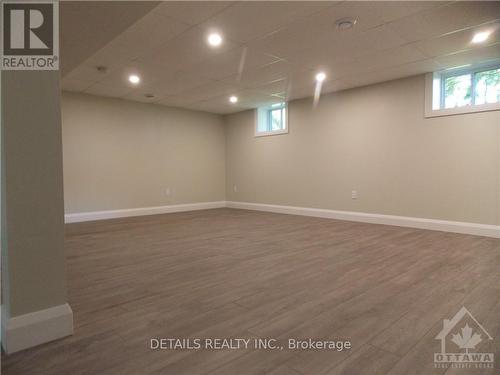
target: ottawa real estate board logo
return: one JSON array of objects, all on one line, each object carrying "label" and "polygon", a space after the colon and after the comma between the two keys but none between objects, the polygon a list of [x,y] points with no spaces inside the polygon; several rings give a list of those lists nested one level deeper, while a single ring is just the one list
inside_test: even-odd
[{"label": "ottawa real estate board logo", "polygon": [[6,70],[59,70],[59,15],[58,2],[45,1],[41,2],[2,1],[1,10],[2,29],[1,48],[1,69]]},{"label": "ottawa real estate board logo", "polygon": [[443,328],[435,338],[441,341],[441,351],[434,354],[434,366],[438,368],[463,368],[468,369],[479,368],[486,369],[493,368],[494,362],[494,353],[488,352],[484,352],[480,349],[491,347],[488,343],[493,339],[486,330],[464,306],[450,319],[443,319]]}]

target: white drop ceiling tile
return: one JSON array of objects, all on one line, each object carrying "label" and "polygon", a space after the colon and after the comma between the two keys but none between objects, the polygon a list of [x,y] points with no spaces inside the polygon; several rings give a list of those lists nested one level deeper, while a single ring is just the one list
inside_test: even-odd
[{"label": "white drop ceiling tile", "polygon": [[500,42],[500,26],[497,30],[491,28],[492,33],[486,42],[480,45],[471,43],[471,41],[475,33],[483,29],[468,29],[439,37],[417,42],[415,46],[429,57],[438,56],[466,50],[494,44]]},{"label": "white drop ceiling tile", "polygon": [[346,38],[339,39],[336,44],[339,53],[345,53],[353,57],[363,56],[368,54],[391,49],[404,45],[407,42],[396,33],[385,25],[383,25],[370,30],[358,33],[346,34]]},{"label": "white drop ceiling tile", "polygon": [[186,107],[194,110],[203,111],[221,114],[226,114],[238,112],[243,110],[248,109],[248,106],[241,105],[241,103],[231,104],[233,105],[228,104],[224,104],[221,100],[206,100],[208,101],[203,101],[191,104]]},{"label": "white drop ceiling tile", "polygon": [[262,105],[279,102],[282,100],[274,96],[258,92],[253,92],[251,93],[246,93],[240,94],[239,99],[240,104],[249,106]]},{"label": "white drop ceiling tile", "polygon": [[420,74],[437,71],[443,67],[434,59],[427,59],[419,61],[401,65],[396,67],[392,67],[388,69],[380,70],[393,73],[396,77],[390,79],[393,79]]},{"label": "white drop ceiling tile", "polygon": [[428,57],[417,49],[412,45],[405,45],[389,50],[363,56],[349,63],[339,66],[335,76],[341,76],[353,74],[357,72],[369,72],[401,65],[427,59]]},{"label": "white drop ceiling tile", "polygon": [[[308,87],[310,91],[314,90],[316,72],[311,70],[293,69],[287,72],[287,74],[285,78],[280,79],[268,82],[253,88],[254,91],[260,92],[268,95],[272,95],[287,98],[289,97],[294,88],[303,87]],[[327,81],[332,78],[327,74]]]},{"label": "white drop ceiling tile", "polygon": [[67,78],[63,78],[61,81],[61,89],[66,91],[79,92],[83,91],[95,83],[93,82]]},{"label": "white drop ceiling tile", "polygon": [[226,95],[227,97],[233,94],[237,91],[243,89],[235,85],[226,83],[218,81],[214,81],[203,85],[199,86],[186,90],[181,91],[179,94],[180,97],[188,99],[192,101],[198,101],[207,100],[213,97]]},{"label": "white drop ceiling tile", "polygon": [[[352,54],[340,48],[336,48],[332,45],[326,48],[320,49],[305,50],[293,56],[291,56],[286,60],[294,65],[304,69],[306,68],[316,70],[330,68],[334,71],[336,71],[344,66],[348,66],[352,62],[358,57],[358,53],[354,53]],[[365,51],[369,53],[374,51]]]},{"label": "white drop ceiling tile", "polygon": [[[133,62],[127,66],[114,69],[114,70],[98,81],[103,85],[110,87],[119,87],[126,86],[135,89],[145,90],[153,94],[162,96],[167,95],[175,95],[181,92],[197,86],[201,86],[211,81],[210,80],[193,74],[169,69],[153,64],[149,64],[141,62]],[[140,85],[133,85],[129,83],[128,78],[132,74],[137,74],[141,79]]]},{"label": "white drop ceiling tile", "polygon": [[173,107],[181,107],[186,108],[196,102],[194,102],[194,101],[181,98],[178,96],[173,95],[171,96],[164,96],[159,99],[156,104],[158,104]]},{"label": "white drop ceiling tile", "polygon": [[364,73],[351,76],[344,78],[356,86],[360,86],[372,84],[420,74],[436,71],[441,69],[441,65],[432,59],[422,60],[423,61],[414,62],[387,69],[378,70],[378,71]]},{"label": "white drop ceiling tile", "polygon": [[[294,87],[292,86],[288,95],[287,99],[291,100],[309,97],[313,97],[315,93],[316,88],[316,84],[313,83],[308,85]],[[325,94],[342,90],[352,87],[352,83],[349,83],[342,80],[329,80],[331,81],[324,82],[321,87],[320,96]]]},{"label": "white drop ceiling tile", "polygon": [[211,80],[189,73],[178,72],[173,75],[168,77],[159,79],[154,82],[146,84],[145,87],[150,90],[155,94],[162,95],[179,95],[183,92],[193,88],[199,87],[212,82]]},{"label": "white drop ceiling tile", "polygon": [[142,55],[138,60],[139,61],[152,63],[174,69],[187,69],[192,68],[195,64],[208,59],[218,54],[226,52],[238,47],[238,45],[227,40],[219,47],[210,47],[207,42],[208,29],[201,27],[194,27],[176,38],[165,44],[153,49],[149,52]]},{"label": "white drop ceiling tile", "polygon": [[383,9],[381,9],[381,17],[384,22],[389,22],[422,12],[434,8],[434,9],[451,3],[454,1],[384,1]]},{"label": "white drop ceiling tile", "polygon": [[258,87],[270,82],[282,79],[287,78],[293,69],[293,65],[281,60],[258,68],[246,70],[240,75],[236,74],[224,80],[226,83],[242,85],[248,88]]},{"label": "white drop ceiling tile", "polygon": [[247,108],[247,109],[256,108],[269,105],[272,104],[282,103],[285,99],[279,97],[273,96],[267,96],[257,99],[249,100],[241,103],[241,106]]},{"label": "white drop ceiling tile", "polygon": [[133,59],[134,55],[130,53],[129,49],[126,47],[110,43],[96,52],[85,61],[84,64],[95,66],[105,66],[112,69],[121,66],[127,65]]},{"label": "white drop ceiling tile", "polygon": [[325,9],[334,5],[334,2],[312,1],[303,2],[287,1],[271,1],[267,2],[249,1],[243,1],[229,7],[214,17],[204,23],[208,28],[214,28],[218,29],[232,39],[241,43],[245,43],[279,29],[283,27],[294,20],[302,18]]},{"label": "white drop ceiling tile", "polygon": [[221,79],[241,73],[258,66],[266,65],[279,60],[278,58],[253,50],[247,47],[241,47],[213,56],[194,66],[193,69],[195,71],[201,76],[212,79]]},{"label": "white drop ceiling tile", "polygon": [[227,106],[202,103],[199,103],[191,105],[188,108],[193,110],[214,113],[223,115],[225,114],[229,114],[238,112],[246,109],[247,108],[233,107]]},{"label": "white drop ceiling tile", "polygon": [[500,43],[497,44],[480,48],[460,52],[443,56],[436,57],[435,60],[444,68],[450,68],[470,64],[474,64],[486,62],[491,61],[496,61],[500,60]]},{"label": "white drop ceiling tile", "polygon": [[422,12],[387,24],[406,40],[411,42],[433,37],[470,27],[479,25],[500,18],[500,6],[498,1],[458,1],[448,5]]},{"label": "white drop ceiling tile", "polygon": [[[291,99],[300,98],[307,96],[313,96],[316,90],[317,83],[313,77],[309,78],[311,79],[306,79],[291,81],[286,94],[287,100]],[[332,91],[337,87],[341,85],[341,81],[338,79],[329,78],[332,76],[327,75],[327,79],[322,83],[321,88],[321,92]]]},{"label": "white drop ceiling tile", "polygon": [[312,96],[314,93],[316,84],[314,78],[305,82],[305,80],[287,80],[285,86],[282,91],[276,92],[271,94],[271,95],[283,100],[290,100],[306,96]]},{"label": "white drop ceiling tile", "polygon": [[85,63],[79,66],[66,75],[65,79],[77,80],[84,81],[97,82],[107,77],[112,74],[112,69],[109,69],[105,72],[101,72],[97,70],[97,65],[93,65]]},{"label": "white drop ceiling tile", "polygon": [[145,90],[138,88],[127,93],[123,98],[124,99],[140,102],[147,103],[158,103],[162,98],[158,96],[154,95],[154,97],[151,97],[145,96],[151,93],[147,90]]},{"label": "white drop ceiling tile", "polygon": [[115,71],[120,69],[124,70],[131,71],[144,75],[145,77],[148,76],[155,80],[164,79],[174,76],[179,70],[151,62],[147,62],[138,60],[134,60],[136,61],[129,62],[126,66],[115,69]]},{"label": "white drop ceiling tile", "polygon": [[307,86],[314,87],[316,81],[315,77],[319,70],[320,70],[326,74],[326,78],[324,82],[325,83],[332,80],[336,79],[334,73],[328,69],[317,69],[313,70],[305,69],[297,69],[292,72],[289,76],[289,82],[292,87],[297,86],[295,87],[300,87]]},{"label": "white drop ceiling tile", "polygon": [[[299,55],[304,52],[305,49],[310,48],[310,42],[315,40],[313,36],[315,33],[314,31],[310,32],[308,28],[304,29],[303,33],[298,32],[297,30],[293,31],[287,28],[271,34],[265,37],[253,41],[248,44],[251,48],[261,52],[273,55],[278,57],[287,59],[291,56]],[[321,38],[321,34],[316,34]]]},{"label": "white drop ceiling tile", "polygon": [[[156,73],[152,71],[147,71],[144,67],[135,65],[131,63],[130,65],[116,68],[112,70],[108,73],[102,76],[98,81],[102,85],[110,87],[118,87],[127,86],[131,88],[142,87],[152,85],[157,82],[160,77],[159,73]],[[132,84],[128,81],[128,77],[133,74],[139,76],[141,80],[140,84],[136,86]]]},{"label": "white drop ceiling tile", "polygon": [[302,98],[307,97],[313,97],[315,90],[315,84],[309,84],[311,85],[300,86],[292,85],[287,93],[286,98],[286,100],[293,100]]},{"label": "white drop ceiling tile", "polygon": [[125,86],[119,87],[113,87],[107,86],[97,83],[84,90],[85,93],[90,94],[109,97],[113,97],[120,98],[128,94],[133,89],[129,87]]},{"label": "white drop ceiling tile", "polygon": [[228,106],[242,109],[246,108],[250,108],[258,103],[262,104],[274,102],[279,101],[277,98],[254,90],[241,89],[239,90],[235,90],[234,95],[238,97],[238,102],[233,104],[229,102],[229,98],[227,95],[217,96],[197,103],[205,105],[224,106]]},{"label": "white drop ceiling tile", "polygon": [[223,1],[164,1],[153,10],[153,12],[173,18],[191,25],[195,25],[205,21],[233,4],[235,2]]},{"label": "white drop ceiling tile", "polygon": [[335,28],[334,23],[335,17],[334,12],[338,5],[336,5],[307,17],[299,19],[290,23],[284,28],[253,41],[249,43],[249,46],[263,52],[272,54],[279,57],[289,59],[290,57],[301,56],[306,51],[320,51],[331,48],[331,43],[337,38],[341,37],[341,32]]},{"label": "white drop ceiling tile", "polygon": [[367,31],[362,31],[353,29],[339,32],[334,32],[324,35],[329,35],[330,40],[324,42],[322,47],[317,47],[309,49],[305,48],[295,54],[286,57],[288,61],[304,68],[317,69],[324,67],[331,67],[333,73],[344,66],[349,66],[351,62],[362,57],[376,54],[383,51],[390,51],[407,43],[390,29],[384,25]]},{"label": "white drop ceiling tile", "polygon": [[287,79],[282,79],[274,81],[273,81],[254,88],[256,91],[269,95],[275,95],[286,96],[286,92],[288,91],[290,85],[290,81]]},{"label": "white drop ceiling tile", "polygon": [[415,8],[415,4],[407,4],[403,1],[375,1],[371,2],[367,1],[346,1],[335,7],[331,16],[330,17],[332,24],[336,19],[351,17],[357,19],[356,29],[366,30],[390,21],[403,17],[422,9]]},{"label": "white drop ceiling tile", "polygon": [[190,28],[191,25],[151,12],[135,23],[112,41],[110,46],[118,46],[125,47],[129,52],[130,59],[134,59],[151,50],[162,45]]},{"label": "white drop ceiling tile", "polygon": [[347,89],[347,88],[352,87],[352,83],[339,79],[335,80],[333,80],[326,82],[323,86],[322,84],[322,88],[321,92],[324,93],[328,93],[335,92]]}]

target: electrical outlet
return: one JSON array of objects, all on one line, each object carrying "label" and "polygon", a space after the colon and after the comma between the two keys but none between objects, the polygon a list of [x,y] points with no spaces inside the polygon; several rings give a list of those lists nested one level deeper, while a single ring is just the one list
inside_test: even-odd
[{"label": "electrical outlet", "polygon": [[352,190],[351,194],[351,198],[354,200],[356,200],[358,198],[358,194],[357,190]]}]

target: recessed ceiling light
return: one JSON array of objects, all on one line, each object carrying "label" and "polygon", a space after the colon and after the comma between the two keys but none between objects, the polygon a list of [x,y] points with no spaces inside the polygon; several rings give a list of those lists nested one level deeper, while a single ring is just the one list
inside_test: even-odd
[{"label": "recessed ceiling light", "polygon": [[139,83],[140,81],[140,77],[137,75],[133,74],[128,77],[130,83],[134,84],[135,85]]},{"label": "recessed ceiling light", "polygon": [[335,24],[338,30],[344,30],[352,28],[357,22],[357,20],[351,17],[345,17],[347,18],[342,18],[335,21]]},{"label": "recessed ceiling light", "polygon": [[208,42],[211,46],[216,47],[221,45],[222,41],[222,36],[218,33],[211,33],[208,37]]},{"label": "recessed ceiling light", "polygon": [[326,76],[326,74],[324,72],[320,72],[316,74],[315,78],[317,82],[323,82],[325,80]]},{"label": "recessed ceiling light", "polygon": [[479,32],[475,34],[472,40],[472,43],[479,43],[483,42],[487,40],[490,34],[489,32]]},{"label": "recessed ceiling light", "polygon": [[234,96],[231,96],[229,99],[229,100],[231,103],[235,103],[238,102],[238,97]]},{"label": "recessed ceiling light", "polygon": [[150,99],[155,97],[154,94],[148,93],[147,93],[143,95],[145,96],[143,97]]}]

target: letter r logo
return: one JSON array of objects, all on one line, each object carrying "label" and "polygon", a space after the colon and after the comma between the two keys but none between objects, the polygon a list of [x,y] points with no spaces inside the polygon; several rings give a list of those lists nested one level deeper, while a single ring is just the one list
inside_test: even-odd
[{"label": "letter r logo", "polygon": [[53,4],[47,3],[5,3],[3,6],[3,17],[4,33],[3,37],[4,55],[12,55],[16,56],[23,55],[53,55],[53,49],[54,40],[53,29]]}]

